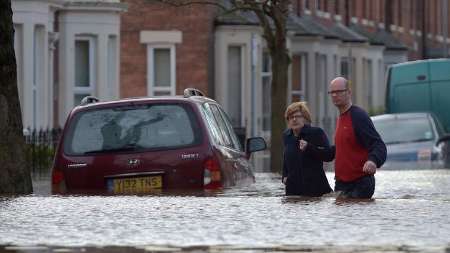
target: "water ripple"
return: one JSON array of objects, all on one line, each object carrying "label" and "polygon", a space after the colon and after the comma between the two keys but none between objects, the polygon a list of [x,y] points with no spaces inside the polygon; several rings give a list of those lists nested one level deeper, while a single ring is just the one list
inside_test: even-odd
[{"label": "water ripple", "polygon": [[[373,201],[340,201],[331,195],[319,198],[286,197],[278,174],[257,174],[257,183],[245,188],[232,189],[206,194],[131,196],[53,196],[37,193],[33,195],[10,198],[0,198],[0,245],[18,245],[22,246],[45,245],[52,247],[97,247],[116,246],[147,250],[153,248],[191,249],[195,247],[204,247],[205,252],[214,249],[218,251],[237,250],[263,252],[266,248],[275,251],[303,251],[311,249],[323,252],[330,248],[338,252],[358,246],[361,252],[365,249],[369,251],[407,251],[413,249],[442,252],[449,246],[450,222],[450,173],[446,170],[436,171],[381,171],[377,173],[377,188]],[[333,175],[327,172],[331,185]]]}]

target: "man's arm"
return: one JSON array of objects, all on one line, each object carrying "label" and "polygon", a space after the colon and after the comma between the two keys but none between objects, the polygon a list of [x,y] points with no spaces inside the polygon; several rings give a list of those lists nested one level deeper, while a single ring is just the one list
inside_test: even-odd
[{"label": "man's arm", "polygon": [[386,159],[387,153],[386,147],[380,136],[376,130],[373,123],[367,113],[363,110],[357,107],[354,107],[351,113],[352,119],[352,124],[356,137],[357,141],[364,147],[368,150],[368,160],[374,162],[377,168],[381,167],[384,163]]}]

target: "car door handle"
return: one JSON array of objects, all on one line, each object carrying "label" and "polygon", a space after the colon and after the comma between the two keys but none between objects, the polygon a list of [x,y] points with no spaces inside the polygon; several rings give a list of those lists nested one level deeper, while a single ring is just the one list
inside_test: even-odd
[{"label": "car door handle", "polygon": [[424,75],[418,75],[417,77],[417,81],[418,80],[422,81],[426,79],[426,76]]}]

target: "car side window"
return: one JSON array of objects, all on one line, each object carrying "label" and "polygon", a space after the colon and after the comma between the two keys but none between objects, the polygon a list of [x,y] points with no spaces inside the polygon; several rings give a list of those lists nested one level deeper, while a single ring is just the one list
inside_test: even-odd
[{"label": "car side window", "polygon": [[242,151],[242,147],[240,142],[233,128],[229,118],[227,114],[224,112],[222,108],[219,108],[222,118],[228,130],[228,132],[231,138],[235,149]]},{"label": "car side window", "polygon": [[219,109],[216,105],[211,105],[211,108],[214,116],[219,126],[223,137],[224,137],[225,145],[226,146],[230,148],[236,149],[236,147],[235,147],[230,133],[228,129],[224,118],[223,118]]},{"label": "car side window", "polygon": [[435,124],[435,126],[437,130],[439,136],[443,136],[445,133],[444,129],[441,122],[440,122],[438,118],[433,115],[431,115],[432,119]]},{"label": "car side window", "polygon": [[223,138],[218,125],[214,117],[209,104],[205,103],[201,108],[204,115],[206,119],[208,126],[208,130],[211,134],[215,142],[220,145],[225,145]]}]

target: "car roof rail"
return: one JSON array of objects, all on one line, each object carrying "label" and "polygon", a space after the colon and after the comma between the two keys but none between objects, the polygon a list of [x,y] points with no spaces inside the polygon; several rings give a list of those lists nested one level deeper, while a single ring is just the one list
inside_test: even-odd
[{"label": "car roof rail", "polygon": [[186,98],[193,96],[205,96],[205,94],[201,91],[199,89],[193,88],[186,88],[183,93],[183,96]]},{"label": "car roof rail", "polygon": [[90,104],[95,103],[100,101],[97,97],[93,96],[86,96],[81,100],[80,105],[80,106],[84,106]]}]

